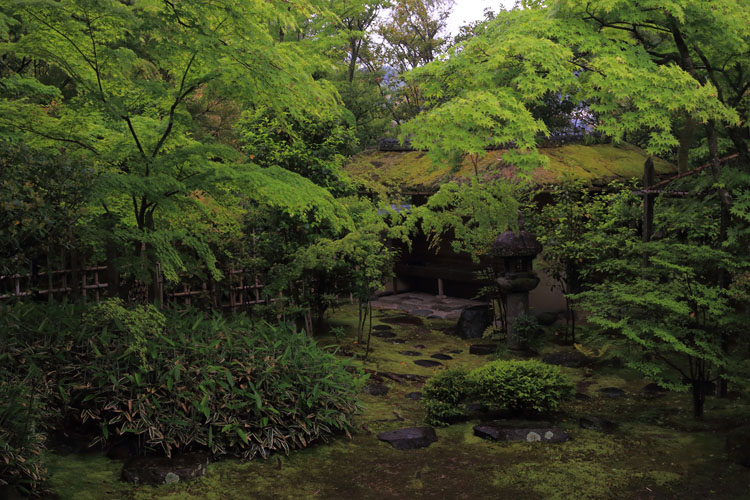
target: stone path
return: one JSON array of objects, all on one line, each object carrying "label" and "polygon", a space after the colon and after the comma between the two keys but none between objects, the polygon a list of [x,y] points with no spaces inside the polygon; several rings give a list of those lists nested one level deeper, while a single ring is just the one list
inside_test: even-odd
[{"label": "stone path", "polygon": [[473,306],[485,304],[480,301],[450,297],[440,297],[424,293],[416,292],[408,292],[399,294],[384,296],[378,298],[372,302],[372,307],[378,309],[384,309],[401,310],[406,311],[416,316],[421,316],[433,319],[458,320],[463,309]]}]

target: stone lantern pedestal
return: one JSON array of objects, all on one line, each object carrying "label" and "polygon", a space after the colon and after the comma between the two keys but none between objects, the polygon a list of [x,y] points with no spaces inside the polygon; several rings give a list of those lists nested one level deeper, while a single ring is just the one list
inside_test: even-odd
[{"label": "stone lantern pedestal", "polygon": [[504,232],[495,239],[492,246],[492,253],[495,260],[495,267],[499,272],[499,276],[496,281],[506,297],[506,333],[507,345],[510,350],[523,350],[527,348],[523,340],[514,329],[517,318],[529,312],[529,292],[537,286],[540,280],[533,270],[533,259],[541,252],[542,247],[533,234],[522,230],[516,233],[509,231]]}]

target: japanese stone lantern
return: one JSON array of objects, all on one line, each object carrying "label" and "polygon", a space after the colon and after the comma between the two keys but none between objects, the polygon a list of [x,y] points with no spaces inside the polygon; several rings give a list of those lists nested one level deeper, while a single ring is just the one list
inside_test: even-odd
[{"label": "japanese stone lantern", "polygon": [[523,230],[516,232],[507,231],[499,235],[493,242],[492,251],[495,269],[499,271],[499,276],[496,281],[506,297],[506,322],[507,332],[506,336],[508,348],[512,350],[522,350],[526,348],[523,341],[514,330],[514,325],[518,317],[529,312],[529,292],[539,284],[539,278],[533,270],[533,259],[541,252],[542,248],[535,235]]}]

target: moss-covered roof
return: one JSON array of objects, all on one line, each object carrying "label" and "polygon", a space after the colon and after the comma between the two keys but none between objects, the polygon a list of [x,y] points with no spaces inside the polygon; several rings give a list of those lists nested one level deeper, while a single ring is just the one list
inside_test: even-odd
[{"label": "moss-covered roof", "polygon": [[[451,167],[434,163],[426,153],[421,151],[368,151],[359,154],[350,159],[345,168],[352,177],[365,183],[377,191],[392,192],[434,192],[442,183],[471,176],[474,172],[473,165],[467,157],[461,165]],[[548,168],[539,168],[532,172],[531,177],[536,182],[542,184],[559,182],[566,174],[584,181],[603,183],[617,179],[642,178],[644,164],[649,155],[641,149],[627,144],[614,145],[608,144],[588,145],[570,144],[539,149],[550,159]],[[478,169],[480,174],[491,173],[512,177],[515,173],[515,167],[506,164],[501,160],[505,150],[489,151],[479,162]],[[660,159],[653,159],[657,176],[676,172],[674,165]]]}]

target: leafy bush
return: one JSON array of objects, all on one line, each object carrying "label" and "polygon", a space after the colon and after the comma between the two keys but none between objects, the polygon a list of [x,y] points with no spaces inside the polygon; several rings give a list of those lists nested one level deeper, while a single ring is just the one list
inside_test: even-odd
[{"label": "leafy bush", "polygon": [[45,436],[42,432],[39,411],[39,399],[35,393],[33,384],[29,384],[29,380],[19,380],[3,369],[0,373],[0,487],[10,485],[27,494],[37,491],[41,484],[46,479],[47,473],[41,458],[41,453],[44,449]]},{"label": "leafy bush", "polygon": [[546,413],[558,410],[562,400],[571,397],[574,391],[572,383],[558,368],[535,360],[526,361],[493,361],[471,371],[466,378],[470,394],[479,401],[492,407],[508,409],[512,411]]},{"label": "leafy bush", "polygon": [[171,454],[176,449],[208,448],[213,454],[233,454],[246,458],[301,447],[339,431],[348,432],[358,406],[355,396],[364,378],[345,362],[320,348],[313,340],[288,325],[255,324],[242,315],[227,319],[217,315],[207,317],[194,311],[162,313],[149,306],[126,309],[120,301],[112,300],[83,312],[81,308],[44,306],[44,314],[39,314],[39,306],[19,305],[0,310],[0,329],[5,326],[10,334],[0,336],[0,353],[10,353],[11,368],[17,368],[21,358],[38,364],[57,389],[48,394],[48,406],[80,424],[98,423],[102,433],[94,440],[103,444],[121,436],[139,436],[139,443]]},{"label": "leafy bush", "polygon": [[460,406],[465,398],[467,387],[466,383],[467,371],[461,368],[457,368],[441,372],[428,380],[423,390],[423,402],[427,411],[426,422],[431,425],[441,426],[446,425],[463,415],[463,411]]},{"label": "leafy bush", "polygon": [[538,321],[534,316],[527,314],[522,314],[515,319],[512,330],[520,345],[529,348],[535,348],[539,342],[540,338],[540,329]]}]

